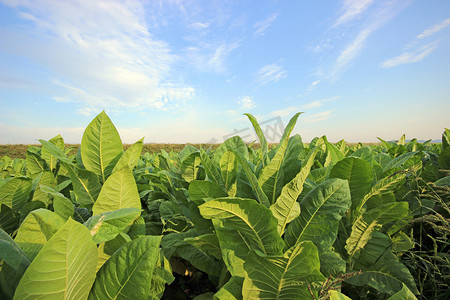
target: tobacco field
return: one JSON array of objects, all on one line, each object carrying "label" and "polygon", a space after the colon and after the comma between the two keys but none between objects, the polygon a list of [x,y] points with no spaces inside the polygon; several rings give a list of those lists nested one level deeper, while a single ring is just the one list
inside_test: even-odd
[{"label": "tobacco field", "polygon": [[59,135],[47,141],[40,140],[41,146],[28,146],[25,159],[0,157],[0,299],[13,299],[304,299],[450,299],[450,272],[449,268],[450,130],[444,129],[441,143],[406,141],[405,136],[394,142],[381,140],[381,144],[366,146],[359,144],[348,146],[345,141],[330,144],[325,135],[304,143],[300,135],[291,135],[300,113],[293,116],[277,146],[269,146],[257,121],[252,115],[246,114],[259,138],[257,150],[237,136],[231,137],[214,150],[187,146],[179,152],[142,153],[143,138],[125,151],[119,134],[106,113],[102,112],[86,127],[79,150],[75,154]]}]

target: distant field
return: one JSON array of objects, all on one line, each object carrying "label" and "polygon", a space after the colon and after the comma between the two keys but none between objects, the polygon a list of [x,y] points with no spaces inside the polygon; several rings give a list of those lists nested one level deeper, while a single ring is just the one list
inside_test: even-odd
[{"label": "distant field", "polygon": [[[144,144],[142,153],[148,152],[151,153],[158,153],[162,150],[165,150],[167,152],[173,151],[177,152],[182,150],[186,145],[192,145],[197,148],[207,149],[212,146],[212,149],[216,149],[220,144],[175,144],[153,143],[147,143],[149,144]],[[6,145],[0,145],[0,158],[6,155],[12,158],[25,158],[26,151],[29,145],[19,144],[8,144]],[[66,148],[74,147],[74,153],[80,145],[78,144],[66,144]],[[131,146],[131,144],[124,144],[124,150]],[[252,148],[257,149],[259,146],[259,144],[253,144]],[[378,143],[362,143],[365,145],[374,145]],[[348,143],[347,145],[351,146],[357,143]],[[270,147],[276,146],[276,144],[269,144]],[[32,146],[42,146],[39,144],[35,144]]]}]

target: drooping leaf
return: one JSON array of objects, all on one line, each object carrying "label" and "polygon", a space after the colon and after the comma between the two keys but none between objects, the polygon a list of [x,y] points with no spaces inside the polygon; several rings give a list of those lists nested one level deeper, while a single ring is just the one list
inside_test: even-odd
[{"label": "drooping leaf", "polygon": [[96,200],[100,192],[102,186],[101,186],[97,175],[90,171],[69,166],[71,165],[64,164],[70,176],[72,183],[74,192],[76,196],[78,203],[91,207]]},{"label": "drooping leaf", "polygon": [[131,225],[140,215],[140,209],[136,208],[124,208],[116,210],[107,212],[97,215],[95,215],[90,218],[84,224],[89,230],[93,240],[98,244],[99,243],[111,240],[113,239],[121,232],[127,227]]},{"label": "drooping leaf", "polygon": [[114,167],[112,172],[114,172],[124,167],[124,166],[128,166],[130,170],[133,170],[136,166],[142,153],[143,143],[144,138],[142,138],[127,149],[120,158]]},{"label": "drooping leaf", "polygon": [[241,300],[242,298],[242,287],[244,279],[245,278],[234,276],[232,276],[229,280],[224,286],[220,288],[220,290],[215,293],[213,299],[216,300]]},{"label": "drooping leaf", "polygon": [[141,209],[141,204],[136,182],[130,169],[127,166],[115,172],[106,180],[92,209],[94,216],[108,211],[113,211],[118,209],[131,207]]},{"label": "drooping leaf", "polygon": [[400,291],[394,294],[386,300],[417,300],[417,298],[415,296],[407,286],[403,283],[402,288]]},{"label": "drooping leaf", "polygon": [[250,252],[244,264],[246,272],[242,290],[244,299],[284,299],[288,300],[299,299],[308,299],[312,296],[308,285],[310,285],[313,292],[317,297],[317,289],[314,285],[326,279],[320,272],[320,264],[317,249],[312,242],[307,241],[300,243],[286,252],[283,256],[260,256],[253,251]]},{"label": "drooping leaf", "polygon": [[101,177],[103,183],[108,177],[111,173],[115,165],[123,153],[123,146],[118,132],[114,125],[104,111],[103,111],[92,120],[85,130],[83,135],[80,148],[82,161],[87,170],[91,171]]},{"label": "drooping leaf", "polygon": [[233,276],[244,277],[243,263],[247,255],[250,250],[256,250],[268,255],[273,255],[280,254],[284,247],[284,243],[277,231],[277,222],[271,213],[269,209],[259,204],[254,199],[226,198],[220,198],[206,202],[200,206],[200,212],[205,219],[212,219],[219,241],[224,261]]},{"label": "drooping leaf", "polygon": [[26,154],[26,158],[27,172],[30,174],[36,174],[42,172],[46,170],[50,170],[47,164],[37,151],[32,148],[30,148],[34,146],[30,146],[27,151]]},{"label": "drooping leaf", "polygon": [[287,244],[292,247],[302,241],[312,241],[316,246],[320,253],[330,248],[336,239],[339,222],[344,214],[350,207],[351,203],[349,186],[347,181],[340,179],[334,178],[326,181],[315,188],[304,197],[300,202],[301,212],[300,216],[290,223],[286,230],[285,239]]},{"label": "drooping leaf", "polygon": [[53,199],[53,204],[54,212],[61,216],[65,221],[70,217],[72,217],[74,213],[74,208],[73,203],[62,194],[58,192],[54,189],[53,188],[48,186],[40,185],[40,187],[41,191],[50,195],[52,195]]},{"label": "drooping leaf", "polygon": [[181,165],[181,175],[187,182],[191,182],[197,178],[198,170],[198,166],[200,165],[201,161],[200,155],[198,151],[190,153],[182,162]]},{"label": "drooping leaf", "polygon": [[276,151],[275,155],[267,166],[263,168],[259,177],[258,181],[262,189],[269,200],[270,205],[274,203],[281,192],[282,184],[283,183],[282,178],[283,174],[282,165],[283,164],[290,135],[295,125],[298,118],[301,113],[297,113],[291,119],[286,127],[282,137]]},{"label": "drooping leaf", "polygon": [[[41,155],[42,157],[46,162],[50,169],[50,170],[54,170],[56,168],[57,162],[57,157],[54,156],[49,149],[48,150],[49,146],[48,144],[43,144],[41,151]],[[64,150],[64,145],[65,147],[64,141],[61,135],[59,135],[49,140],[48,143],[50,143],[54,145],[54,146],[62,151]]]},{"label": "drooping leaf", "polygon": [[154,270],[157,265],[159,257],[159,248],[161,240],[161,236],[144,236],[131,241],[116,251],[106,263],[99,270],[90,294],[88,299],[145,299],[150,295],[152,287],[151,282]]},{"label": "drooping leaf", "polygon": [[216,165],[220,165],[220,161],[225,153],[226,152],[231,150],[235,150],[241,154],[241,156],[248,160],[249,158],[249,154],[247,146],[240,136],[232,136],[226,140],[214,151],[213,158]]},{"label": "drooping leaf", "polygon": [[300,206],[297,200],[303,189],[303,185],[307,177],[314,162],[315,156],[317,152],[317,149],[311,151],[307,158],[304,162],[304,164],[300,172],[296,176],[296,177],[283,187],[281,194],[273,205],[271,205],[270,209],[275,217],[278,221],[278,232],[282,235],[284,234],[284,230],[288,223],[297,218],[300,213]]},{"label": "drooping leaf", "polygon": [[205,151],[202,148],[200,151],[200,155],[203,167],[208,178],[210,180],[218,185],[226,192],[226,188],[224,183],[222,180],[218,167]]},{"label": "drooping leaf", "polygon": [[70,219],[52,237],[44,246],[30,265],[21,279],[14,295],[14,299],[34,299],[38,298],[53,299],[86,299],[88,295],[95,278],[95,270],[97,262],[97,249],[95,243],[92,241],[88,231],[83,225],[71,219]]}]

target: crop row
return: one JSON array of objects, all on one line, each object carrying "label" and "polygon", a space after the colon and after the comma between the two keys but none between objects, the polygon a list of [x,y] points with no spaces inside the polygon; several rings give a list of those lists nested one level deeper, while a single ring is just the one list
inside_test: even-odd
[{"label": "crop row", "polygon": [[415,140],[406,142],[404,135],[398,141],[369,146],[348,146],[344,140],[332,145],[324,135],[304,145],[300,136],[291,134],[300,113],[291,118],[277,147],[270,148],[258,123],[252,115],[246,114],[256,131],[261,146],[256,150],[246,145],[239,136],[231,137],[214,150],[187,146],[179,152],[142,153],[143,138],[124,151],[120,136],[108,116],[103,111],[87,127],[77,152],[73,155],[60,135],[48,141],[40,140],[41,147],[29,146],[25,159],[12,159],[6,156],[0,159],[0,257],[2,261],[0,276],[0,298],[11,299],[296,299],[414,299],[446,299],[450,297],[447,284],[449,263],[447,235],[449,231],[450,130],[443,131],[442,144],[419,143]]}]

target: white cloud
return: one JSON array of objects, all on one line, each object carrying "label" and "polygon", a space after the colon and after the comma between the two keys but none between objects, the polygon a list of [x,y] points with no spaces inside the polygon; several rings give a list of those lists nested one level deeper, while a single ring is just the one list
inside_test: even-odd
[{"label": "white cloud", "polygon": [[238,99],[238,104],[240,105],[242,110],[248,110],[252,109],[256,107],[256,103],[249,97],[247,96],[248,97],[244,97],[239,100]]},{"label": "white cloud", "polygon": [[313,123],[317,122],[324,121],[332,117],[332,111],[325,111],[311,115],[308,116],[308,115],[305,116],[304,121],[306,123]]},{"label": "white cloud", "polygon": [[189,28],[196,30],[201,30],[209,28],[210,24],[211,23],[196,22],[189,24]]},{"label": "white cloud", "polygon": [[225,59],[230,55],[232,51],[238,47],[240,45],[237,43],[231,43],[229,44],[223,44],[217,47],[211,57],[208,61],[208,64],[209,68],[217,72],[223,72],[226,70],[225,63]]},{"label": "white cloud", "polygon": [[437,44],[435,43],[431,43],[429,44],[424,46],[412,52],[405,52],[398,56],[387,60],[380,65],[384,68],[389,68],[404,64],[419,62],[430,54],[437,48]]},{"label": "white cloud", "polygon": [[272,82],[276,82],[282,79],[287,77],[287,71],[282,69],[284,68],[280,65],[276,64],[272,64],[262,67],[258,72],[256,78],[256,82],[261,85],[265,85]]},{"label": "white cloud", "polygon": [[254,24],[255,31],[254,34],[259,36],[263,36],[265,32],[272,24],[276,19],[278,16],[279,15],[275,13],[275,14],[270,15],[267,19],[260,21]]},{"label": "white cloud", "polygon": [[[52,83],[59,87],[59,92],[52,97],[57,101],[67,101],[78,102],[86,107],[93,108],[116,107],[142,110],[150,108],[164,108],[192,98],[195,92],[193,88],[172,79],[170,75],[171,68],[178,58],[164,41],[155,39],[149,31],[146,24],[145,8],[141,2],[133,0],[127,1],[112,0],[107,2],[97,1],[56,1],[44,0],[36,2],[32,1],[19,0],[14,2],[2,2],[15,8],[20,16],[30,21],[33,25],[20,32],[9,32],[10,35],[17,35],[12,44],[1,46],[14,54],[27,57],[51,72],[53,78]],[[26,49],[23,44],[34,44],[33,49]]]},{"label": "white cloud", "polygon": [[300,111],[300,107],[295,106],[291,106],[283,109],[273,111],[269,114],[272,116],[279,117],[277,116],[282,117],[291,116]]},{"label": "white cloud", "polygon": [[433,35],[438,32],[450,25],[450,18],[447,19],[438,24],[436,24],[427,29],[420,34],[415,38],[420,39]]},{"label": "white cloud", "polygon": [[374,1],[372,0],[345,0],[342,9],[341,8],[342,13],[332,27],[336,27],[343,24],[347,23],[363,14],[371,5]]},{"label": "white cloud", "polygon": [[336,100],[341,98],[341,96],[335,96],[333,97],[327,98],[319,100],[316,100],[306,104],[301,107],[304,109],[312,109],[317,108],[323,106],[323,104],[327,102]]}]

